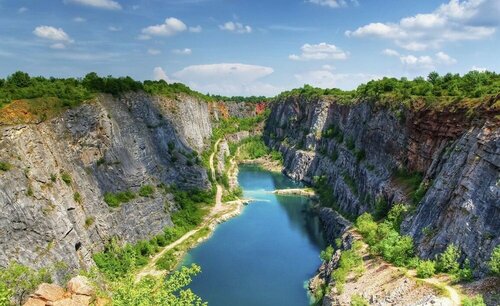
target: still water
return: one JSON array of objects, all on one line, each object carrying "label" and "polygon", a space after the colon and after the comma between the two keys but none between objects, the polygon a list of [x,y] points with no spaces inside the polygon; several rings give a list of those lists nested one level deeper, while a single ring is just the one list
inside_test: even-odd
[{"label": "still water", "polygon": [[296,188],[301,186],[283,175],[262,170],[254,166],[240,166],[238,178],[240,185],[243,189],[245,198],[255,199],[244,210],[241,215],[218,226],[212,237],[189,252],[184,260],[183,265],[195,263],[201,266],[203,272],[196,276],[190,286],[192,290],[211,306],[283,305],[294,306],[310,305],[305,285],[320,264],[319,253],[325,246],[325,241],[318,218],[310,210],[310,200],[297,196],[278,196],[268,192],[277,189]]}]

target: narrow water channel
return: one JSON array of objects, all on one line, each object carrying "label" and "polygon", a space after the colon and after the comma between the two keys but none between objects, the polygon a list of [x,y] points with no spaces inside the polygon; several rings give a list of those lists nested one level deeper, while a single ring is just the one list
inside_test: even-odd
[{"label": "narrow water channel", "polygon": [[262,170],[254,166],[241,166],[238,177],[239,183],[244,191],[244,197],[255,200],[246,207],[241,215],[218,226],[212,237],[189,252],[184,261],[184,265],[195,263],[201,266],[203,272],[195,277],[190,288],[211,306],[281,305],[298,306],[310,305],[305,285],[306,281],[312,276],[320,263],[319,252],[326,246],[318,217],[311,212],[309,199],[297,196],[277,196],[268,192],[277,189],[296,188],[300,185],[282,175]]}]

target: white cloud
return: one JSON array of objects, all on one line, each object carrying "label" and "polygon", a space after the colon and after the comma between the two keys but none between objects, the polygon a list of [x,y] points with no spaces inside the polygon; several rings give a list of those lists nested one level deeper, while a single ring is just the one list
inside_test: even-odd
[{"label": "white cloud", "polygon": [[188,48],[183,48],[185,49],[176,49],[172,50],[172,53],[179,55],[188,55],[192,54],[192,50]]},{"label": "white cloud", "polygon": [[77,22],[86,22],[86,19],[81,17],[76,17],[72,19],[74,20],[72,21]]},{"label": "white cloud", "polygon": [[253,32],[251,26],[247,25],[244,25],[238,22],[234,22],[230,21],[222,25],[218,25],[221,30],[242,34],[249,33]]},{"label": "white cloud", "polygon": [[272,68],[263,66],[242,64],[240,63],[220,63],[218,64],[196,65],[187,67],[173,74],[175,78],[180,80],[196,90],[206,93],[219,94],[231,96],[236,95],[262,95],[271,96],[279,93],[282,89],[262,81],[263,78],[270,75],[275,71]]},{"label": "white cloud", "polygon": [[164,68],[159,67],[155,67],[153,71],[153,75],[155,80],[163,80],[167,82],[170,82],[170,78],[168,77],[166,73],[163,69]]},{"label": "white cloud", "polygon": [[331,71],[335,69],[333,66],[326,64],[322,66],[322,69],[325,70]]},{"label": "white cloud", "polygon": [[189,32],[195,33],[199,33],[202,32],[202,27],[198,25],[199,26],[189,27]]},{"label": "white cloud", "polygon": [[380,78],[380,76],[371,74],[361,73],[334,73],[330,71],[326,70],[315,70],[293,75],[295,78],[301,85],[308,84],[316,87],[325,88],[338,88],[350,90],[355,88],[362,83],[365,83],[371,80]]},{"label": "white cloud", "polygon": [[389,49],[385,49],[382,53],[388,56],[395,57],[399,58],[400,62],[407,68],[412,69],[434,69],[436,65],[452,65],[458,61],[447,54],[441,51],[435,54],[434,57],[427,55],[417,56],[409,54],[410,55],[402,55],[396,51]]},{"label": "white cloud", "polygon": [[18,13],[23,13],[29,10],[27,9],[29,8],[24,7],[20,7],[18,10]]},{"label": "white cloud", "polygon": [[[348,4],[346,0],[308,0],[307,2],[315,4],[332,8],[346,7]],[[357,0],[352,0],[348,2],[351,2],[354,6],[358,6],[359,4]]]},{"label": "white cloud", "polygon": [[382,51],[382,53],[388,56],[399,56],[399,52],[396,51],[391,49],[386,49]]},{"label": "white cloud", "polygon": [[458,61],[447,54],[441,51],[437,53],[436,54],[436,61],[439,63],[447,65],[452,65],[456,63]]},{"label": "white cloud", "polygon": [[178,19],[173,17],[169,17],[171,18],[166,18],[164,23],[162,24],[150,26],[143,29],[142,30],[143,35],[140,36],[140,39],[148,39],[152,36],[172,36],[176,34],[187,30],[187,27],[185,23]]},{"label": "white cloud", "polygon": [[112,0],[66,0],[63,2],[68,3],[73,3],[82,5],[92,7],[111,10],[121,10],[122,6],[117,2]]},{"label": "white cloud", "polygon": [[290,60],[301,60],[305,61],[312,60],[345,60],[348,56],[348,52],[345,52],[333,44],[329,44],[322,42],[323,43],[313,45],[309,44],[304,44],[301,48],[302,54],[300,55],[293,54],[288,56]]},{"label": "white cloud", "polygon": [[61,28],[57,28],[50,26],[37,26],[33,32],[35,35],[41,38],[62,43],[72,43],[73,41],[65,31]]},{"label": "white cloud", "polygon": [[108,29],[109,31],[113,32],[117,32],[122,30],[122,28],[113,26],[109,26]]},{"label": "white cloud", "polygon": [[50,48],[55,49],[65,49],[66,47],[66,45],[62,43],[54,43],[56,44],[52,44],[50,47]]},{"label": "white cloud", "polygon": [[415,51],[420,51],[432,48],[436,49],[449,42],[468,40],[474,40],[483,39],[494,34],[500,21],[498,17],[500,14],[500,6],[497,0],[468,0],[464,1],[456,0],[450,0],[450,2],[442,5],[431,13],[421,14],[403,18],[399,22],[393,23],[386,23],[376,22],[365,25],[353,31],[346,31],[345,34],[350,37],[374,37],[391,40],[397,45],[405,49]]},{"label": "white cloud", "polygon": [[161,51],[157,49],[151,49],[153,48],[147,50],[148,54],[153,55],[157,55],[161,54]]}]

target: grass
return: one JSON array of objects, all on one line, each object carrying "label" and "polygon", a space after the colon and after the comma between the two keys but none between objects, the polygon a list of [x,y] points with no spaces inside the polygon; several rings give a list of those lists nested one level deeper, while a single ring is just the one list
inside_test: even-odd
[{"label": "grass", "polygon": [[12,165],[6,162],[0,162],[0,171],[6,172],[7,171],[11,170],[12,166]]},{"label": "grass", "polygon": [[119,207],[121,204],[126,203],[130,201],[136,197],[136,196],[132,191],[128,190],[124,191],[115,193],[107,192],[104,195],[104,201],[111,207]]},{"label": "grass", "polygon": [[65,184],[69,186],[71,184],[72,180],[72,179],[69,173],[65,172],[62,172],[61,175],[61,179]]},{"label": "grass", "polygon": [[153,186],[149,185],[143,185],[139,190],[138,194],[142,197],[150,197],[154,194],[155,190]]},{"label": "grass", "polygon": [[422,174],[418,172],[411,172],[404,168],[401,168],[394,171],[393,176],[394,181],[403,188],[404,192],[407,194],[409,199],[411,199],[414,204],[418,204],[427,191],[426,185],[422,182],[423,178]]},{"label": "grass", "polygon": [[336,270],[332,274],[335,281],[335,285],[339,293],[342,293],[346,281],[351,272],[357,271],[357,274],[362,274],[363,268],[363,262],[362,258],[359,253],[360,248],[361,250],[362,244],[360,241],[355,241],[351,249],[343,251],[341,254],[338,266]]},{"label": "grass", "polygon": [[86,218],[85,221],[85,228],[88,228],[94,224],[95,220],[96,219],[92,216],[90,216]]},{"label": "grass", "polygon": [[81,204],[82,200],[82,198],[79,192],[75,192],[74,195],[74,201]]}]

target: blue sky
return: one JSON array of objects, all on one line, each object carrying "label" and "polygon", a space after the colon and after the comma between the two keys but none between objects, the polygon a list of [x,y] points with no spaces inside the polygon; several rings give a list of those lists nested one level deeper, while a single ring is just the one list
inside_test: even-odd
[{"label": "blue sky", "polygon": [[396,1],[354,0],[183,0],[0,0],[0,77],[4,77],[19,69],[34,75],[64,77],[73,76],[80,77],[91,71],[104,75],[131,76],[138,80],[163,78],[170,82],[180,81],[202,92],[229,95],[273,95],[283,90],[301,86],[306,83],[325,88],[335,87],[351,89],[368,80],[384,76],[411,77],[427,74],[431,71],[464,73],[472,69],[499,71],[499,48],[500,0],[452,0],[444,1],[400,0]]}]

